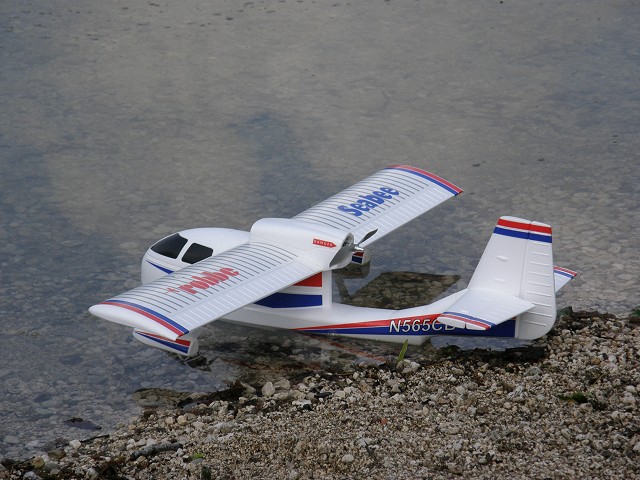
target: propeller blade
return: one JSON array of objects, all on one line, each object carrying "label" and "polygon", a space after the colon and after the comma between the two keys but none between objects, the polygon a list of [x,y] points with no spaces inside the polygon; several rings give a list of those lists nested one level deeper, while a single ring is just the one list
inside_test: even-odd
[{"label": "propeller blade", "polygon": [[359,246],[367,240],[377,233],[378,229],[376,229],[367,233],[358,244],[351,243],[342,247],[336,255],[329,266],[333,267],[339,265],[341,268],[349,264],[353,255],[357,252],[361,252],[365,250]]},{"label": "propeller blade", "polygon": [[356,246],[357,249],[359,246],[370,238],[377,233],[378,229],[375,229],[375,230],[368,232]]}]

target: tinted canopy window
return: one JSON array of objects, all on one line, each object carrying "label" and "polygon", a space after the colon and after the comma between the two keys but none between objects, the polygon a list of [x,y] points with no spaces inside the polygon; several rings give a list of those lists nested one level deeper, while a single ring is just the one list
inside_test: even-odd
[{"label": "tinted canopy window", "polygon": [[188,263],[193,264],[204,259],[209,257],[213,254],[213,250],[211,248],[195,243],[193,243],[187,250],[183,256],[182,261]]},{"label": "tinted canopy window", "polygon": [[187,242],[187,239],[183,237],[176,233],[158,242],[151,247],[151,250],[159,254],[173,259],[177,258],[180,252]]}]

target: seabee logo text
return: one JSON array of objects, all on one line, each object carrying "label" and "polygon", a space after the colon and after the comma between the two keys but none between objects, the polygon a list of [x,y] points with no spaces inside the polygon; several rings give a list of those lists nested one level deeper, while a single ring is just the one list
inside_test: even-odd
[{"label": "seabee logo text", "polygon": [[346,213],[356,216],[361,216],[363,212],[367,212],[378,207],[394,197],[400,194],[400,192],[390,187],[380,187],[380,189],[372,192],[371,194],[363,195],[359,195],[359,198],[347,205],[341,205],[337,206],[337,209]]}]

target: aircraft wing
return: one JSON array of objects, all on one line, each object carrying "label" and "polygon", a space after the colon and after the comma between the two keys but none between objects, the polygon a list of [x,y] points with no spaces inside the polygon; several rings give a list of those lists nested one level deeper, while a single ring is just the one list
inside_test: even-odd
[{"label": "aircraft wing", "polygon": [[449,182],[435,175],[415,167],[400,165],[392,165],[378,172],[294,217],[296,219],[349,231],[354,235],[355,243],[360,242],[367,233],[377,229],[375,236],[362,242],[362,247],[370,244],[448,199],[459,194],[462,190]]},{"label": "aircraft wing", "polygon": [[450,307],[437,318],[438,322],[458,328],[465,328],[473,330],[486,330],[496,326],[534,307],[534,304],[514,296],[493,291],[474,289],[469,289]]},{"label": "aircraft wing", "polygon": [[96,316],[174,340],[194,329],[300,281],[318,272],[317,267],[306,265],[296,250],[261,242],[244,244],[119,295],[90,308],[90,312]]}]

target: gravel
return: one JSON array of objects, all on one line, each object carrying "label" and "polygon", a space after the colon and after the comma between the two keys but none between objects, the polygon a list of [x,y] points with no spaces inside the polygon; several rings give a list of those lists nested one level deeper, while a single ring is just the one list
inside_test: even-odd
[{"label": "gravel", "polygon": [[27,461],[3,460],[0,478],[129,478],[134,479],[281,478],[449,478],[453,477],[494,478],[640,478],[640,420],[638,409],[640,386],[640,317],[623,318],[592,312],[565,312],[551,334],[529,346],[504,351],[440,349],[437,358],[419,363],[410,359],[378,365],[358,364],[341,373],[325,372],[256,385],[237,383],[222,393],[194,393],[174,406],[146,410],[140,417],[112,433],[88,439],[73,439]]}]

